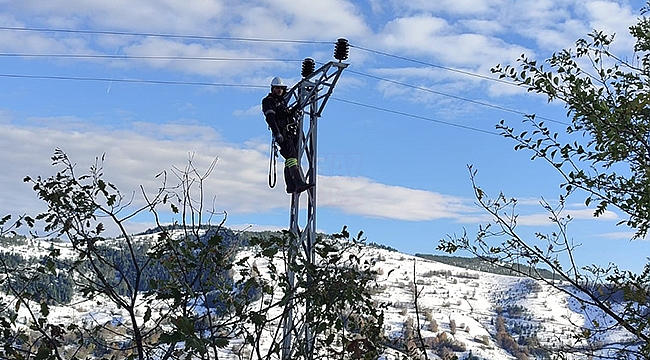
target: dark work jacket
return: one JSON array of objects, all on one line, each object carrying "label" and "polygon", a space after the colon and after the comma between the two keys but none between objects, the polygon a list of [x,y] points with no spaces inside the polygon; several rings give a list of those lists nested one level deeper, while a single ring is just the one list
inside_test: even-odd
[{"label": "dark work jacket", "polygon": [[262,110],[265,116],[266,121],[274,135],[280,134],[287,139],[287,125],[294,120],[292,120],[291,114],[283,97],[278,97],[270,93],[262,100]]}]

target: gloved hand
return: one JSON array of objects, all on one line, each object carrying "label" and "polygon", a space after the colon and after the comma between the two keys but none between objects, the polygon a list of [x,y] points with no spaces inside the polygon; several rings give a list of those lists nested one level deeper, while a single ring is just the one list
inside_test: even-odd
[{"label": "gloved hand", "polygon": [[274,135],[274,140],[275,138],[276,143],[281,143],[285,140],[284,139],[282,135],[278,133],[279,134]]}]

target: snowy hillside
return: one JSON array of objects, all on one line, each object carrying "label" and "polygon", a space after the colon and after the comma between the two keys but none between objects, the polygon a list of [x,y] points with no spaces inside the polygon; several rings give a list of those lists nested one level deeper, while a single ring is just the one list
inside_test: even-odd
[{"label": "snowy hillside", "polygon": [[[508,333],[516,339],[536,337],[540,342],[551,345],[568,338],[575,329],[574,324],[583,324],[582,317],[567,307],[567,296],[555,290],[529,279],[492,274],[468,270],[402,254],[380,250],[370,250],[379,260],[378,266],[383,274],[378,280],[382,291],[376,296],[390,305],[386,317],[388,325],[387,332],[393,338],[399,338],[405,322],[410,318],[415,318],[414,293],[414,279],[419,294],[418,303],[422,335],[425,339],[437,337],[443,331],[467,350],[456,353],[461,359],[468,356],[471,350],[473,356],[486,359],[496,359],[515,358],[512,354],[501,349],[495,342],[497,317],[502,314]],[[438,325],[436,331],[432,331],[432,321]]]},{"label": "snowy hillside", "polygon": [[[385,305],[384,333],[388,340],[384,359],[389,360],[401,358],[400,354],[408,346],[408,336],[413,338],[419,327],[421,336],[427,346],[429,359],[437,359],[452,351],[460,359],[474,358],[485,359],[544,358],[548,355],[544,348],[557,348],[563,344],[575,347],[571,340],[572,336],[581,326],[588,326],[594,320],[605,323],[602,315],[590,309],[582,309],[564,293],[530,279],[499,275],[469,270],[372,246],[364,246],[362,252],[366,258],[373,261],[378,275],[372,295],[378,304]],[[116,323],[129,322],[121,308],[99,301],[72,301],[70,306],[53,308],[50,314],[50,322],[79,322]],[[70,250],[65,242],[40,242],[30,241],[5,248],[5,252],[41,257],[51,246],[59,248],[64,256],[70,256]],[[251,258],[248,265],[264,273],[269,268],[262,262]],[[18,321],[26,325],[30,316],[23,306],[18,313]],[[278,255],[275,259],[277,269],[283,269],[282,258]],[[221,358],[230,358],[231,351],[226,349]],[[240,346],[240,342],[232,341],[229,349]],[[243,248],[242,254],[250,254],[250,249]],[[577,359],[586,357],[574,355]]]}]

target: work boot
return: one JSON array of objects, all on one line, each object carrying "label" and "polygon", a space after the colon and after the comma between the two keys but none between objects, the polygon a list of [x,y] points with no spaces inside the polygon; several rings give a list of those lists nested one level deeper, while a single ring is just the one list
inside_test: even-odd
[{"label": "work boot", "polygon": [[294,193],[300,193],[313,187],[315,184],[306,183],[304,179],[299,166],[288,167],[289,174],[295,186]]},{"label": "work boot", "polygon": [[284,166],[284,177],[286,185],[286,192],[290,194],[295,192],[296,191],[296,187],[292,178],[290,174],[289,167]]}]

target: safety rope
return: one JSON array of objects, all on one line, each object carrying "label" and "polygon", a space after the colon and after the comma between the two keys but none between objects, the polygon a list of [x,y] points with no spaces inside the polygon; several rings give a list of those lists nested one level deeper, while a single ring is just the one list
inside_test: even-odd
[{"label": "safety rope", "polygon": [[270,161],[269,166],[268,183],[270,188],[274,188],[277,182],[277,162],[278,152],[276,142],[274,137],[272,137],[270,149]]}]

